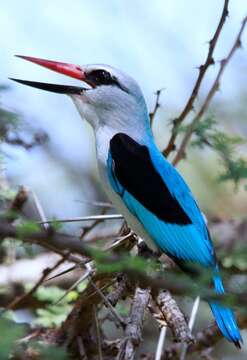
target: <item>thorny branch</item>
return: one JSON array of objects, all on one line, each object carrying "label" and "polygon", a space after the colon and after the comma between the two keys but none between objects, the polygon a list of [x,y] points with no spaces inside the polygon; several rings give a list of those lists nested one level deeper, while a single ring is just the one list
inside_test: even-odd
[{"label": "thorny branch", "polygon": [[209,48],[208,52],[207,57],[204,64],[199,67],[199,74],[191,94],[184,108],[178,118],[173,121],[173,127],[171,136],[167,146],[163,153],[167,157],[175,148],[175,143],[177,136],[178,129],[181,124],[189,113],[193,108],[194,102],[197,96],[204,77],[210,65],[214,65],[213,53],[215,49],[218,40],[224,24],[228,15],[228,6],[229,0],[225,0],[222,12],[221,17],[216,30],[213,37],[209,42]]},{"label": "thorny branch", "polygon": [[156,98],[153,111],[149,114],[150,119],[150,123],[152,127],[153,121],[158,110],[160,106],[160,101],[159,103],[161,93],[163,89],[158,89],[160,90],[157,90],[155,94],[156,96]]},{"label": "thorny branch", "polygon": [[209,105],[214,95],[219,88],[221,78],[226,67],[236,51],[238,49],[241,47],[241,37],[247,22],[247,17],[245,17],[243,21],[240,29],[235,41],[226,58],[221,61],[219,70],[214,82],[205,100],[198,113],[194,118],[189,127],[183,139],[179,149],[173,161],[173,164],[176,165],[181,159],[184,155],[186,147],[192,135],[196,125],[202,117]]}]

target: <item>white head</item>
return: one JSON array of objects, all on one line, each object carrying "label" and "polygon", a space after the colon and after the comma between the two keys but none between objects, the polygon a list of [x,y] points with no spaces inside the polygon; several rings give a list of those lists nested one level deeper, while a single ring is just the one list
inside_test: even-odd
[{"label": "white head", "polygon": [[140,88],[133,78],[119,70],[107,65],[90,65],[80,66],[23,56],[18,56],[20,57],[50,69],[80,80],[87,84],[87,88],[83,87],[59,85],[33,82],[24,80],[15,80],[19,82],[45,90],[67,94],[72,98],[80,114],[84,118],[92,125],[95,130],[102,126],[108,126],[120,131],[130,127],[140,128],[150,131],[149,122],[149,118],[145,101]]}]

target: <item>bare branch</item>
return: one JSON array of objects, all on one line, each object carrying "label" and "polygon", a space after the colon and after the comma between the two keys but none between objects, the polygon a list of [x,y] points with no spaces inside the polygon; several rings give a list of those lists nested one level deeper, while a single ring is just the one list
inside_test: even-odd
[{"label": "bare branch", "polygon": [[160,89],[155,92],[156,98],[154,107],[153,111],[149,114],[150,118],[150,124],[152,127],[153,121],[158,110],[160,106],[160,103],[159,102],[161,93],[163,90],[164,89]]},{"label": "bare branch", "polygon": [[173,124],[172,134],[169,141],[167,146],[163,153],[166,157],[175,149],[175,143],[177,135],[177,131],[179,127],[189,113],[193,108],[194,102],[197,96],[204,77],[210,65],[214,65],[213,53],[224,24],[226,19],[228,15],[228,6],[229,0],[225,0],[220,20],[217,27],[213,37],[209,42],[209,48],[208,52],[207,57],[204,64],[199,67],[199,74],[191,94],[184,108],[179,117],[174,120]]},{"label": "bare branch", "polygon": [[136,350],[139,345],[141,341],[142,333],[143,322],[145,310],[148,304],[150,297],[150,289],[142,289],[137,286],[135,293],[130,312],[129,321],[126,327],[125,334],[125,339],[121,342],[120,350],[118,355],[117,360],[133,360],[135,355]]},{"label": "bare branch", "polygon": [[207,109],[213,97],[218,89],[219,89],[220,81],[226,67],[230,61],[237,49],[241,48],[241,37],[245,27],[247,21],[247,17],[245,17],[235,40],[232,47],[229,52],[226,58],[221,61],[219,70],[214,82],[203,104],[198,113],[194,118],[189,127],[183,139],[179,149],[172,163],[175,165],[184,157],[185,149],[192,135],[196,125],[200,120]]}]

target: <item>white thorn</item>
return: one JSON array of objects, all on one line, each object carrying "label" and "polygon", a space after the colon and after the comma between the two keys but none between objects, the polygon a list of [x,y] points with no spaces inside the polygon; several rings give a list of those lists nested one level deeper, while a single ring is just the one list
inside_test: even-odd
[{"label": "white thorn", "polygon": [[161,329],[160,333],[157,347],[155,356],[155,360],[160,360],[164,350],[164,345],[166,334],[167,326],[163,326]]},{"label": "white thorn", "polygon": [[[199,306],[200,301],[200,297],[198,296],[197,296],[193,304],[190,319],[188,324],[188,328],[192,331],[195,321]],[[185,358],[188,346],[187,342],[182,344],[181,353],[179,359],[180,360],[184,360]]]},{"label": "white thorn", "polygon": [[56,219],[43,221],[39,222],[39,224],[50,223],[65,223],[74,222],[87,221],[108,220],[112,220],[123,219],[123,216],[119,214],[112,214],[108,215],[95,215],[89,216],[79,217],[64,219]]}]

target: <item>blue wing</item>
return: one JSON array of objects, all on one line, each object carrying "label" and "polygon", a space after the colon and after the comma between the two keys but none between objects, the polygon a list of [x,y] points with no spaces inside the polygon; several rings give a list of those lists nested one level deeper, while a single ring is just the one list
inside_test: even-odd
[{"label": "blue wing", "polygon": [[136,216],[159,248],[172,257],[182,261],[186,261],[198,263],[205,266],[215,266],[215,257],[213,248],[204,219],[192,195],[190,190],[182,178],[173,166],[168,163],[152,142],[149,146],[141,145],[136,142],[127,135],[118,133],[114,136],[110,143],[110,150],[108,158],[108,173],[110,182],[114,190],[119,194],[131,213]]},{"label": "blue wing", "polygon": [[[212,243],[202,214],[196,203],[190,190],[175,168],[166,161],[153,143],[149,142],[148,146],[139,144],[127,135],[118,133],[111,140],[107,166],[109,179],[112,187],[120,197],[132,214],[136,216],[158,247],[183,266],[187,261],[196,263],[214,269],[212,273],[215,291],[222,294],[224,290],[219,274]],[[209,301],[210,306],[221,331],[228,340],[233,342],[239,348],[242,340],[235,317],[231,309],[213,301]]]}]

